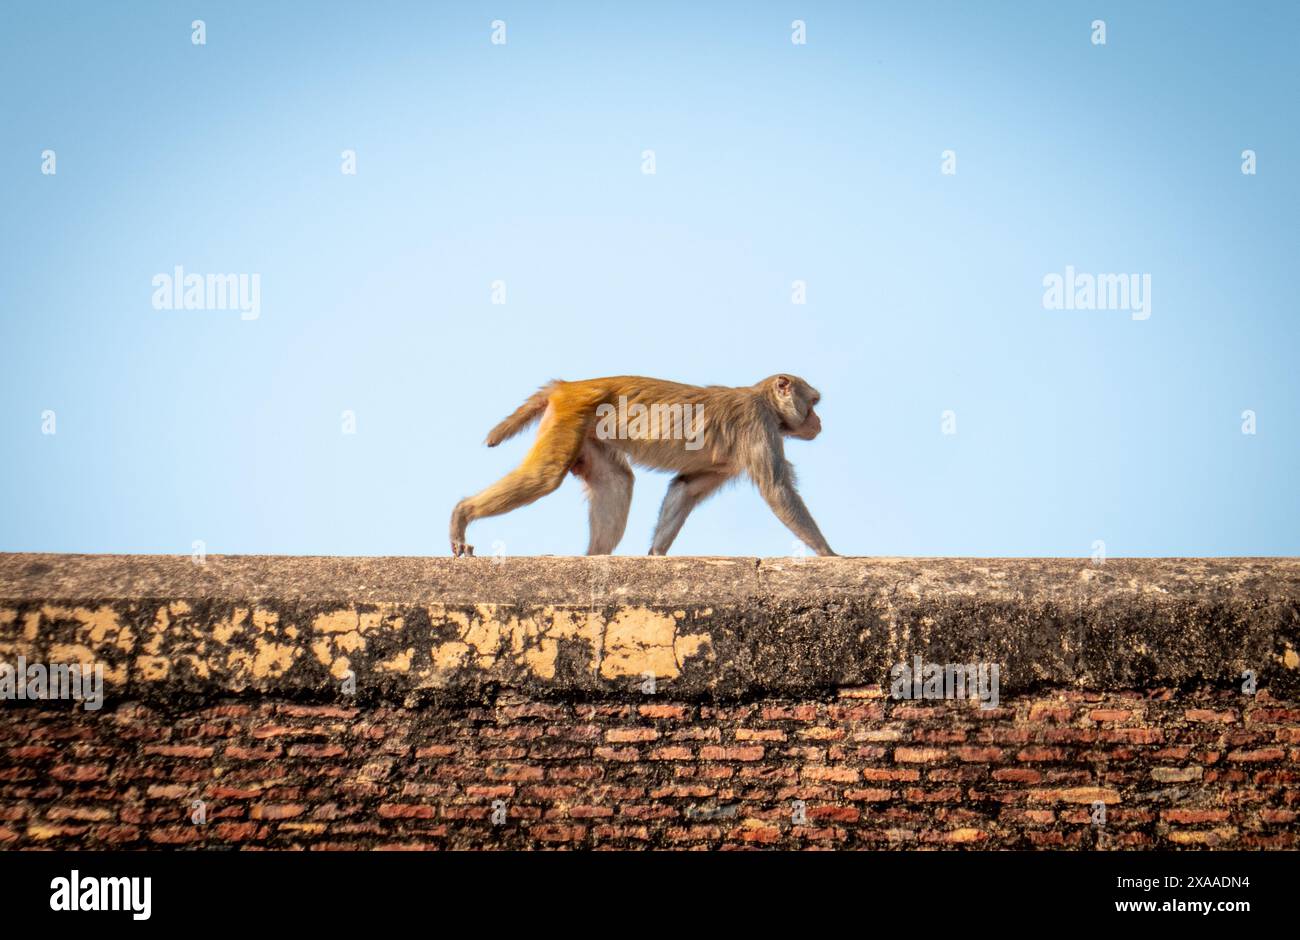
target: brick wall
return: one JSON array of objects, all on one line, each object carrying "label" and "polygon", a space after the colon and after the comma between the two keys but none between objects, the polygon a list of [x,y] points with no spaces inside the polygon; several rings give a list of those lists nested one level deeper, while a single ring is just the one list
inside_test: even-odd
[{"label": "brick wall", "polygon": [[[676,847],[681,848],[1296,848],[1300,831],[1300,703],[1228,691],[1044,692],[1004,697],[998,709],[891,701],[876,687],[842,689],[829,700],[783,699],[717,704],[668,701],[605,703],[544,702],[502,692],[490,704],[341,707],[266,698],[212,702],[184,711],[125,701],[96,712],[40,705],[9,706],[0,725],[0,848],[163,848],[167,847],[394,848]],[[191,823],[195,799],[205,802],[206,823]],[[1106,803],[1105,825],[1092,822],[1094,801]],[[493,824],[493,801],[505,810],[504,823]],[[804,801],[803,821],[795,823],[795,801]]]},{"label": "brick wall", "polygon": [[[1000,559],[394,559],[114,556],[0,555],[0,668],[12,662],[103,665],[104,708],[0,698],[0,848],[316,847],[1073,848],[1277,849],[1297,847],[1300,760],[1300,561],[1293,559]],[[998,707],[889,698],[891,668],[920,659],[926,664],[986,664],[1000,669]]]}]

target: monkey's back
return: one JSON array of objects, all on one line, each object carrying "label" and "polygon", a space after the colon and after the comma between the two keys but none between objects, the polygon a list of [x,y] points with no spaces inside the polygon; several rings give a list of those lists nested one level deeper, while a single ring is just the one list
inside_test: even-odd
[{"label": "monkey's back", "polygon": [[[699,386],[648,377],[628,375],[557,383],[549,397],[557,416],[581,412],[590,421],[588,435],[625,454],[634,463],[642,467],[682,473],[710,469],[730,469],[734,440],[726,431],[749,418],[754,410],[753,389],[721,386]],[[642,412],[683,424],[668,429],[678,436],[668,447],[656,420],[654,437],[638,433],[629,417]],[[600,433],[602,416],[623,432],[632,424],[634,433]],[[698,423],[685,426],[687,419]]]}]

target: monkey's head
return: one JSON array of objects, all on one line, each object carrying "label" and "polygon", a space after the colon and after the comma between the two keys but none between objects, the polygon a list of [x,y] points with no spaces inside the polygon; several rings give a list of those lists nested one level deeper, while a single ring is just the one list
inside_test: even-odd
[{"label": "monkey's head", "polygon": [[821,432],[821,422],[813,407],[820,401],[820,393],[802,378],[787,374],[778,374],[765,379],[760,385],[777,415],[783,434],[803,440],[812,440]]}]

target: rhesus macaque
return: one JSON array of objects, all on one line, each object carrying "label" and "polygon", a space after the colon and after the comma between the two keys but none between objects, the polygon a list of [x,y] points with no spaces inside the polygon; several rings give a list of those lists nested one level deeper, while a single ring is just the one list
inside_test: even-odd
[{"label": "rhesus macaque", "polygon": [[822,430],[815,408],[821,394],[801,378],[780,373],[749,387],[700,387],[635,376],[621,376],[575,382],[551,381],[487,434],[490,448],[517,434],[540,417],[539,436],[519,467],[485,490],[456,504],[450,520],[452,555],[472,555],[473,547],[465,543],[467,525],[477,519],[500,514],[530,503],[556,489],[569,471],[583,481],[589,498],[589,555],[610,554],[623,537],[629,510],[634,478],[629,464],[674,472],[652,540],[650,555],[665,555],[693,507],[741,473],[748,475],[779,519],[820,556],[835,555],[796,490],[793,468],[784,456],[784,437],[813,440]]}]

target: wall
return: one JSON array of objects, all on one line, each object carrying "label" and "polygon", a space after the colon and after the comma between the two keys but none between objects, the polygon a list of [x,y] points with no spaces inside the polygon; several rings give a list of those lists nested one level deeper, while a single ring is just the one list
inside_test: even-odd
[{"label": "wall", "polygon": [[[410,559],[188,558],[0,555],[0,662],[103,662],[106,702],[96,711],[75,702],[0,701],[0,847],[667,847],[1296,848],[1300,797],[1300,563],[1290,559],[1078,560]],[[997,705],[893,698],[890,668],[919,655],[925,662],[997,664],[1000,678]]]}]

